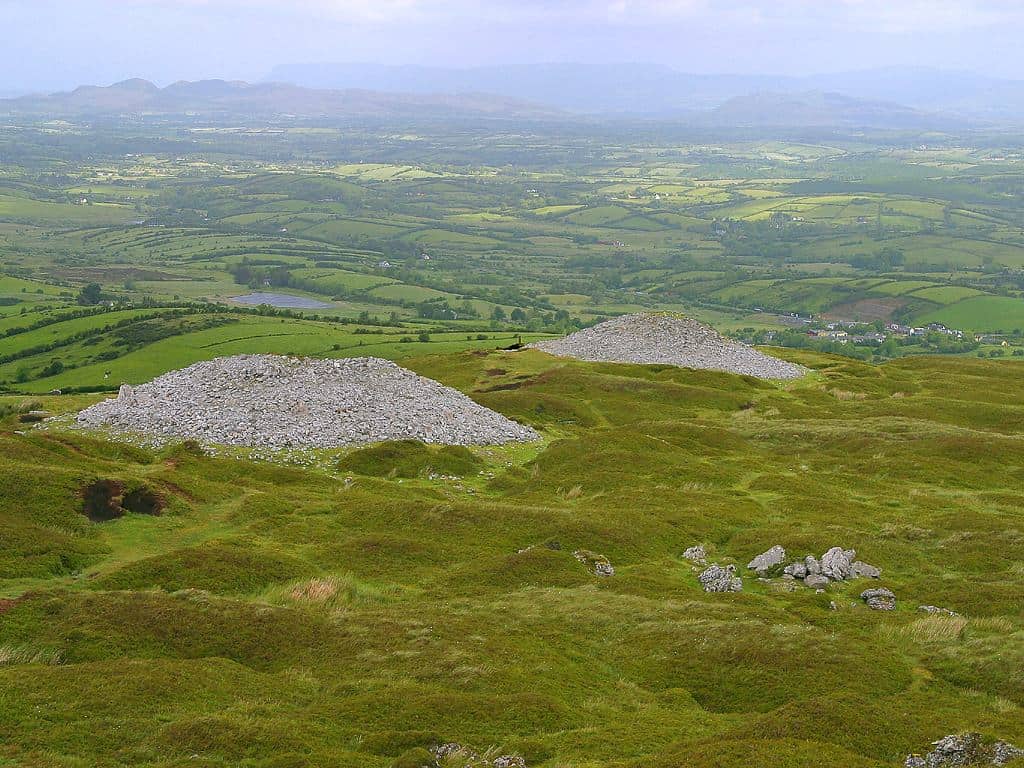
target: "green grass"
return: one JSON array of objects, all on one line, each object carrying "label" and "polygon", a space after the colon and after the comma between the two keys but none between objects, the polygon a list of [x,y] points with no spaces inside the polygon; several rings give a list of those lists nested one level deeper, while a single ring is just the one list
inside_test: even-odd
[{"label": "green grass", "polygon": [[[652,308],[684,312],[727,330],[780,327],[779,312],[841,313],[865,300],[915,322],[991,331],[1023,328],[1018,150],[1011,135],[884,140],[863,134],[812,141],[718,139],[705,145],[671,127],[609,133],[409,120],[403,127],[163,125],[0,125],[0,334],[46,318],[63,322],[0,339],[0,411],[0,766],[184,766],[420,768],[431,745],[455,739],[482,754],[521,753],[532,768],[893,766],[946,733],[972,729],[1024,745],[1024,617],[1021,613],[1024,397],[1020,358],[914,357],[875,366],[803,351],[771,350],[815,371],[786,385],[676,367],[587,364],[502,347],[571,325],[555,309],[581,319]],[[542,432],[543,441],[500,447],[446,448],[402,442],[253,461],[246,450],[209,455],[193,444],[142,449],[54,424],[44,431],[19,420],[28,409],[67,415],[109,394],[44,395],[55,388],[116,387],[216,356],[257,352],[392,358]],[[899,605],[892,614],[869,613],[858,596],[866,581],[831,586],[825,594],[750,578],[743,565],[776,542],[796,557],[843,544],[880,568]],[[70,320],[79,288],[93,281],[124,302],[224,301],[273,276],[274,289],[341,299],[323,313],[352,323],[191,309],[183,318],[141,308]],[[742,594],[705,595],[682,551],[695,543],[745,575]],[[86,503],[108,488],[140,489],[166,506],[92,523]],[[418,319],[416,303],[438,298],[460,309],[464,295],[481,317],[451,323]],[[573,554],[580,549],[610,559],[616,575],[602,579]],[[494,306],[526,311],[526,321],[490,323]],[[952,608],[961,617],[926,617],[915,609],[924,602]],[[396,313],[404,328],[355,321],[362,312],[379,321]]]},{"label": "green grass", "polygon": [[[210,764],[392,766],[403,755],[448,740],[524,754],[531,766],[818,765],[823,757],[872,768],[892,765],[946,733],[973,728],[1021,743],[1024,697],[1019,520],[1024,412],[1021,363],[917,357],[878,367],[799,351],[786,355],[817,370],[811,377],[784,385],[672,367],[574,363],[534,352],[464,352],[412,357],[406,363],[545,433],[542,445],[467,451],[400,442],[340,453],[310,468],[211,457],[184,446],[153,453],[62,431],[17,433],[13,415],[0,425],[0,526],[5,540],[0,596],[24,596],[0,616],[0,726],[6,757],[22,762],[162,766],[198,759]],[[878,567],[900,602],[893,614],[870,613],[856,597],[866,582],[790,592],[746,576],[743,563],[776,542],[797,556],[841,543]],[[100,476],[157,489],[169,503],[165,513],[91,524],[81,512],[80,487]],[[706,595],[681,551],[702,542],[714,561],[739,563],[746,583],[741,595]],[[608,557],[617,573],[602,580],[572,556],[580,548]],[[920,602],[948,606],[964,616],[956,622],[922,617]],[[86,401],[52,396],[43,405],[59,411]]]},{"label": "green grass", "polygon": [[996,296],[983,296],[966,299],[930,312],[918,318],[918,322],[941,322],[953,327],[975,332],[992,331],[1010,331],[1024,327],[1024,301],[1015,298]]}]

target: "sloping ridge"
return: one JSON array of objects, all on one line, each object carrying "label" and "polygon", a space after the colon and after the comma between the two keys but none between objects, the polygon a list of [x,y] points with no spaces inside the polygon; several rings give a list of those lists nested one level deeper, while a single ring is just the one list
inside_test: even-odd
[{"label": "sloping ridge", "polygon": [[751,347],[725,338],[711,327],[690,318],[664,314],[640,313],[614,318],[560,339],[536,342],[529,346],[557,356],[596,362],[612,362],[646,364],[666,364],[689,368],[723,371],[766,379],[795,379],[808,372],[801,366],[766,355]]},{"label": "sloping ridge", "polygon": [[180,81],[162,88],[143,79],[130,79],[108,86],[82,86],[70,92],[28,96],[0,101],[0,112],[57,116],[115,116],[124,114],[226,116],[276,116],[289,115],[307,118],[333,118],[395,116],[453,116],[544,118],[560,114],[559,110],[518,99],[485,93],[431,94],[386,93],[359,89],[336,90],[307,88],[280,82],[256,83],[222,80]]}]

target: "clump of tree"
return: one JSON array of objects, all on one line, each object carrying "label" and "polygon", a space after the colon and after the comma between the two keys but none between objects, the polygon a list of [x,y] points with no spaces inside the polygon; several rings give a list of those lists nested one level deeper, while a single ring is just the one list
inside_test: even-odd
[{"label": "clump of tree", "polygon": [[94,282],[83,286],[77,295],[76,300],[79,305],[86,306],[94,306],[99,304],[108,298],[104,293],[100,284]]}]

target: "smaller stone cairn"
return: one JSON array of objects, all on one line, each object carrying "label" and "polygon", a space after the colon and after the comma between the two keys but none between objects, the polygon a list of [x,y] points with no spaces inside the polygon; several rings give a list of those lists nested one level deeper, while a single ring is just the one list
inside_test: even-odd
[{"label": "smaller stone cairn", "polygon": [[768,379],[786,380],[799,378],[808,372],[803,367],[765,354],[749,346],[723,337],[715,329],[694,319],[667,314],[639,313],[613,318],[560,339],[540,341],[527,345],[553,355],[589,361],[643,364],[665,364],[694,369],[716,370]]}]

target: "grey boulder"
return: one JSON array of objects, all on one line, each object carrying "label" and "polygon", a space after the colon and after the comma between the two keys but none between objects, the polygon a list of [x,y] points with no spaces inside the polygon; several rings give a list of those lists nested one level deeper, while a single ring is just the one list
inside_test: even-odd
[{"label": "grey boulder", "polygon": [[881,578],[881,570],[876,567],[858,560],[851,564],[852,577]]},{"label": "grey boulder", "polygon": [[808,587],[816,589],[821,589],[827,587],[830,582],[828,578],[820,574],[809,574],[804,579],[804,584]]},{"label": "grey boulder", "polygon": [[783,571],[784,574],[797,579],[804,579],[808,574],[808,570],[806,564],[803,562],[797,561],[785,567]]},{"label": "grey boulder", "polygon": [[688,548],[683,552],[682,557],[687,560],[701,565],[706,564],[707,558],[707,554],[703,545],[696,545]]},{"label": "grey boulder", "polygon": [[752,560],[748,564],[747,568],[755,571],[758,576],[764,576],[769,574],[771,570],[779,566],[784,562],[786,555],[785,549],[779,545],[774,545],[767,551],[757,556]]},{"label": "grey boulder", "polygon": [[871,610],[887,611],[891,611],[895,609],[896,605],[896,598],[893,592],[886,588],[874,588],[863,591],[860,596]]},{"label": "grey boulder", "polygon": [[742,580],[736,575],[736,569],[734,565],[721,566],[713,564],[702,572],[698,578],[705,591],[710,593],[735,592],[742,592]]},{"label": "grey boulder", "polygon": [[1024,756],[1024,751],[1004,741],[988,741],[980,733],[967,733],[946,736],[932,743],[933,749],[924,756],[914,755],[908,756],[904,764],[906,768],[957,768],[969,766],[1003,766],[1012,760]]},{"label": "grey boulder", "polygon": [[842,581],[853,575],[852,562],[855,555],[855,550],[844,550],[839,547],[832,547],[821,558],[821,574],[834,581]]}]

